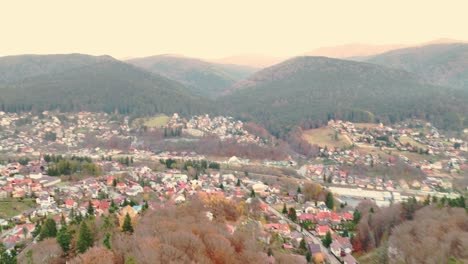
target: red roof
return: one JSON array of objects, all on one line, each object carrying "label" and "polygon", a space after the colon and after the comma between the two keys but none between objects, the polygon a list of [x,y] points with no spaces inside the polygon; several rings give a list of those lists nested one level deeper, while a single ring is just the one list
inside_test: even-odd
[{"label": "red roof", "polygon": [[350,213],[344,212],[346,213],[342,213],[342,218],[345,220],[351,220],[353,219],[353,215]]},{"label": "red roof", "polygon": [[303,221],[313,221],[315,218],[313,214],[301,214],[299,217],[300,220]]},{"label": "red roof", "polygon": [[320,233],[324,233],[331,232],[331,228],[330,230],[329,226],[318,226],[316,229],[317,232]]}]

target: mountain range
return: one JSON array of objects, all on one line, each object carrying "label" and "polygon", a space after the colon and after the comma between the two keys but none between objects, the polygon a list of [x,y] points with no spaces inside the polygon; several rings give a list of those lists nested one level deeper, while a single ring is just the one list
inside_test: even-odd
[{"label": "mountain range", "polygon": [[368,63],[319,57],[304,56],[295,58],[257,72],[246,80],[237,83],[231,93],[221,99],[224,105],[235,114],[261,123],[276,135],[286,132],[298,124],[310,120],[325,122],[332,118],[348,120],[359,122],[392,122],[399,121],[412,117],[417,117],[432,120],[438,125],[446,127],[461,128],[466,120],[468,93],[447,87],[434,86],[423,82],[415,75],[406,71]]},{"label": "mountain range", "polygon": [[255,68],[230,64],[221,64],[213,63],[197,59],[171,55],[159,55],[128,60],[127,62],[146,70],[166,77],[177,81],[183,84],[193,92],[202,96],[213,98],[221,94],[226,89],[236,82],[247,77],[257,70]]},{"label": "mountain range", "polygon": [[205,111],[205,99],[193,93],[182,84],[159,75],[147,72],[129,64],[119,61],[108,56],[94,56],[78,54],[68,55],[24,56],[0,58],[1,78],[0,89],[0,106],[3,111],[27,111],[34,110],[38,111],[56,109],[64,111],[79,111],[83,110],[128,113],[151,114],[156,112],[169,113],[177,112],[190,114],[199,111]]},{"label": "mountain range", "polygon": [[468,90],[468,44],[464,43],[451,43],[447,44],[436,44],[395,50],[389,52],[371,57],[365,60],[371,63],[383,65],[388,67],[402,69],[415,74],[425,81],[432,84],[452,87],[461,89]]},{"label": "mountain range", "polygon": [[0,111],[36,111],[57,109],[63,111],[95,111],[116,112],[131,115],[149,115],[159,113],[171,114],[175,112],[187,115],[199,113],[228,114],[261,124],[277,136],[283,136],[296,126],[301,125],[317,126],[332,118],[361,122],[394,122],[413,117],[429,120],[441,128],[460,130],[468,126],[468,69],[467,44],[436,44],[395,50],[360,59],[364,61],[338,59],[316,56],[304,56],[296,57],[260,70],[250,67],[212,62],[172,55],[163,55],[120,61],[108,56],[93,56],[81,54],[47,55],[28,55],[0,57]]}]

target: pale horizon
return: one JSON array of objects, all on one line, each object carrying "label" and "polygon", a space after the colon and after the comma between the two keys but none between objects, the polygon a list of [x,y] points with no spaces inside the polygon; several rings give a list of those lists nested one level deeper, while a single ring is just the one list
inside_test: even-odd
[{"label": "pale horizon", "polygon": [[0,18],[2,42],[0,46],[0,56],[27,54],[49,54],[80,53],[94,55],[109,55],[118,59],[142,57],[163,54],[179,54],[184,56],[211,60],[240,55],[259,55],[267,57],[285,58],[304,54],[318,48],[350,44],[389,45],[415,45],[443,38],[468,41],[468,32],[465,26],[468,22],[468,18],[464,13],[468,4],[462,1],[454,1],[449,5],[439,1],[395,1],[384,3],[370,0],[355,2],[329,1],[325,2],[297,1],[293,3],[264,1],[238,1],[232,2],[204,0],[187,2],[183,1],[147,1],[118,3],[114,1],[90,1],[68,2],[53,0],[47,1],[17,1],[0,4]]}]

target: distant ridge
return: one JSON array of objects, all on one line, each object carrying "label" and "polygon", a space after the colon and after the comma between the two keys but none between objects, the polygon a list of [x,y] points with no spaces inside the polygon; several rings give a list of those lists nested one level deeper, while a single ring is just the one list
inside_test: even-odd
[{"label": "distant ridge", "polygon": [[151,72],[158,74],[177,81],[183,84],[195,94],[213,98],[217,96],[223,91],[234,83],[249,76],[257,69],[251,67],[234,65],[218,64],[192,58],[185,57],[178,55],[167,54],[148,57],[132,59],[127,61],[129,63]]},{"label": "distant ridge", "polygon": [[[442,127],[451,127],[461,128],[468,112],[468,107],[465,103],[468,99],[467,93],[458,92],[449,88],[443,88],[425,84],[414,75],[408,72],[367,63],[321,57],[313,57],[305,56],[291,59],[284,62],[262,70],[256,73],[246,80],[237,83],[231,93],[222,98],[222,104],[227,106],[232,112],[246,119],[252,119],[264,125],[275,135],[280,135],[302,122],[323,123],[330,119],[341,119],[359,122],[394,122],[411,117],[428,118]],[[453,115],[450,123],[445,115]],[[458,121],[453,122],[454,118]]]}]

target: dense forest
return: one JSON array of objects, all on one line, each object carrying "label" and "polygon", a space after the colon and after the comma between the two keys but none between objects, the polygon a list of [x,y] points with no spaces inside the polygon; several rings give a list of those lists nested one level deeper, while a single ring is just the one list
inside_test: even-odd
[{"label": "dense forest", "polygon": [[468,89],[468,44],[464,43],[453,43],[449,44],[439,44],[394,50],[386,53],[370,57],[365,61],[394,68],[406,70],[415,74],[425,81],[434,84],[461,89],[467,91]]},{"label": "dense forest", "polygon": [[[460,130],[468,125],[468,91],[430,85],[425,83],[412,73],[373,64],[320,57],[298,57],[260,71],[249,78],[238,82],[228,89],[228,93],[217,99],[206,98],[215,93],[211,86],[204,82],[205,74],[218,74],[229,81],[216,88],[229,84],[245,76],[246,72],[230,70],[230,74],[219,72],[217,66],[194,63],[187,59],[167,62],[166,75],[173,77],[175,81],[159,75],[155,69],[150,72],[107,56],[96,57],[77,54],[69,55],[17,56],[0,58],[0,69],[5,69],[0,75],[0,111],[14,112],[51,110],[70,111],[101,111],[128,115],[132,117],[150,115],[158,113],[190,115],[204,113],[231,115],[265,128],[275,137],[285,139],[304,155],[315,152],[299,139],[297,127],[308,128],[321,126],[331,119],[339,119],[357,122],[395,122],[410,118],[421,118],[433,122],[436,127],[452,130]],[[198,87],[205,87],[203,92],[188,86],[187,82],[195,82]],[[136,63],[144,63],[151,71],[152,60]],[[195,67],[198,73],[194,73],[191,67]]]},{"label": "dense forest", "polygon": [[[187,114],[210,112],[207,102],[202,98],[192,94],[181,84],[158,75],[149,73],[134,66],[110,58],[96,62],[95,57],[82,55],[82,61],[91,60],[86,63],[70,65],[62,60],[51,57],[48,61],[46,57],[35,66],[58,64],[69,65],[60,71],[49,65],[50,71],[43,70],[44,74],[32,76],[26,72],[34,67],[18,66],[18,78],[25,77],[19,80],[0,83],[0,110],[9,112],[50,110],[71,111],[101,111],[112,113],[147,115],[157,113],[164,113],[171,114],[175,112]],[[14,77],[9,76],[8,80],[15,80]]]},{"label": "dense forest", "polygon": [[247,77],[255,71],[256,69],[244,66],[218,64],[190,58],[166,55],[155,56],[133,59],[126,61],[129,63],[154,73],[159,74],[173,80],[175,80],[183,84],[194,93],[207,97],[213,98],[220,95],[224,90],[228,88],[236,82]]},{"label": "dense forest", "polygon": [[436,126],[451,129],[459,129],[464,127],[468,121],[466,117],[467,110],[468,93],[463,91],[423,84],[417,77],[407,72],[371,64],[318,57],[298,57],[260,71],[245,81],[239,82],[236,86],[237,90],[222,99],[222,104],[227,106],[232,113],[247,120],[255,120],[264,126],[276,136],[282,136],[302,122],[316,123],[323,123],[331,119],[340,119],[358,122],[394,122],[413,117],[423,118],[432,121]]}]

